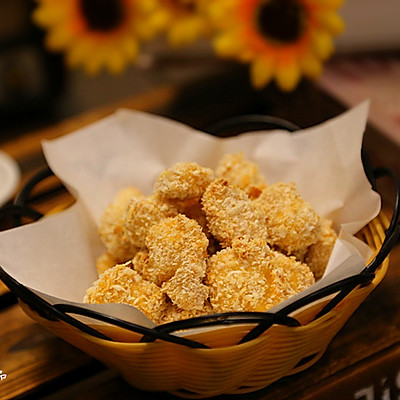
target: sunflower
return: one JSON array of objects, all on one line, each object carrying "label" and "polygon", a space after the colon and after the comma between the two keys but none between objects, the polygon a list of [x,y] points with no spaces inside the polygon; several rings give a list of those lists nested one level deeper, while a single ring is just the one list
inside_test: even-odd
[{"label": "sunflower", "polygon": [[164,19],[166,23],[166,33],[169,44],[173,46],[181,46],[193,42],[198,39],[209,35],[211,31],[209,21],[205,12],[204,0],[160,0],[159,14],[163,13]]},{"label": "sunflower", "polygon": [[214,48],[218,55],[237,59],[250,65],[250,72],[252,84],[257,88],[262,88],[274,78],[281,89],[287,91],[293,90],[297,85],[302,75],[315,79],[321,74],[323,62],[328,59],[334,50],[333,37],[342,32],[344,25],[337,11],[341,4],[342,0],[221,0],[217,1],[209,0],[208,13],[217,30],[214,40]]},{"label": "sunflower", "polygon": [[46,30],[46,46],[51,50],[65,52],[67,64],[72,67],[83,66],[88,74],[94,74],[106,67],[111,73],[121,73],[128,63],[135,61],[139,51],[140,42],[153,36],[164,26],[158,14],[153,12],[157,7],[158,3],[154,0],[37,0],[38,6],[34,11],[33,18],[36,23]]}]

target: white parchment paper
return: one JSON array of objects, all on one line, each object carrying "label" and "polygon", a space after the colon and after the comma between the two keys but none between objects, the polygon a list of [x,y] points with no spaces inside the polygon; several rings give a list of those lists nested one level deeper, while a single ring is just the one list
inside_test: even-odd
[{"label": "white parchment paper", "polygon": [[47,163],[79,201],[70,209],[28,225],[0,233],[0,264],[13,277],[27,286],[49,296],[49,302],[68,301],[81,302],[86,290],[96,278],[95,258],[104,251],[97,233],[97,224],[101,215],[118,190],[129,185],[137,186],[144,194],[151,194],[155,177],[162,171],[179,161],[191,161],[213,168],[223,154],[243,151],[246,157],[257,164],[269,183],[294,181],[303,197],[312,204],[320,215],[333,219],[335,228],[342,234],[333,252],[325,277],[317,285],[321,286],[360,271],[369,255],[369,248],[352,236],[378,214],[380,207],[380,197],[371,187],[365,175],[361,161],[361,146],[368,115],[368,101],[322,124],[292,134],[284,131],[252,132],[229,138],[216,138],[166,118],[141,112],[123,109],[100,121],[60,138],[42,143]]}]

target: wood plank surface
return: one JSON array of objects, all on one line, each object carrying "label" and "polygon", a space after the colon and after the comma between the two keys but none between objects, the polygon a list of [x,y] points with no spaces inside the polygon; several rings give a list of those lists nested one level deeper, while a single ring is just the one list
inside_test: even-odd
[{"label": "wood plank surface", "polygon": [[1,149],[9,154],[20,162],[30,158],[34,155],[41,153],[41,141],[45,139],[50,140],[71,132],[85,126],[109,115],[119,108],[129,108],[146,111],[155,110],[161,107],[167,103],[173,98],[176,90],[173,86],[165,85],[153,89],[147,92],[135,96],[131,98],[124,99],[116,103],[85,112],[77,116],[69,118],[51,126],[13,138],[0,138],[0,145]]},{"label": "wood plank surface", "polygon": [[0,368],[7,374],[7,378],[0,384],[0,399],[12,399],[23,394],[28,394],[55,379],[60,380],[72,371],[80,371],[84,367],[96,365],[90,357],[55,336],[27,317],[18,304],[1,312]]}]

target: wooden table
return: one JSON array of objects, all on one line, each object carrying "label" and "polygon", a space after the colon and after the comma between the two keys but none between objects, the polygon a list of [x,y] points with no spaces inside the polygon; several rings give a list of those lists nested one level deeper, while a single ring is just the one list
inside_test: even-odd
[{"label": "wooden table", "polygon": [[[321,360],[310,369],[296,376],[286,378],[258,392],[247,395],[218,397],[222,399],[228,398],[269,400],[274,399],[360,399],[371,400],[395,398],[400,395],[400,246],[396,245],[392,252],[389,271],[381,284],[367,299],[335,338]],[[295,93],[284,95],[272,87],[255,93],[248,85],[247,74],[239,68],[231,68],[221,75],[183,87],[165,85],[108,107],[94,110],[44,129],[11,138],[0,138],[2,148],[18,161],[22,170],[22,184],[45,164],[40,145],[40,140],[54,138],[77,129],[111,113],[119,107],[126,107],[158,113],[184,122],[197,128],[203,128],[225,117],[247,113],[262,113],[288,118],[302,127],[314,125],[340,113],[345,108],[313,86],[304,82]],[[171,399],[175,397],[165,393],[147,393],[132,388],[115,372],[46,331],[23,313],[12,294],[1,284],[0,289],[0,381],[0,399],[128,399]],[[373,164],[390,166],[400,175],[399,149],[372,127],[368,127],[365,137],[364,144]],[[57,179],[51,179],[37,188],[32,205],[43,213],[60,204],[73,200],[59,185]],[[380,188],[385,206],[389,211],[393,203],[393,192],[389,182],[383,182]],[[1,229],[6,229],[9,221],[2,221]]]}]

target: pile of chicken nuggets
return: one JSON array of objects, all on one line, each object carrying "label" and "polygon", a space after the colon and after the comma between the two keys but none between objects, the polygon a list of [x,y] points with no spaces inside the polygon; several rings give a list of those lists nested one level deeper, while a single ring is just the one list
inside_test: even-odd
[{"label": "pile of chicken nuggets", "polygon": [[178,163],[163,171],[157,178],[152,195],[145,195],[133,187],[122,189],[105,211],[99,224],[99,233],[106,250],[97,260],[98,279],[87,290],[84,301],[90,303],[126,303],[136,307],[158,324],[214,313],[237,311],[265,311],[312,285],[324,272],[337,236],[330,221],[319,216],[309,203],[302,198],[294,183],[268,183],[256,164],[240,153],[223,155],[214,171],[189,161]]}]

